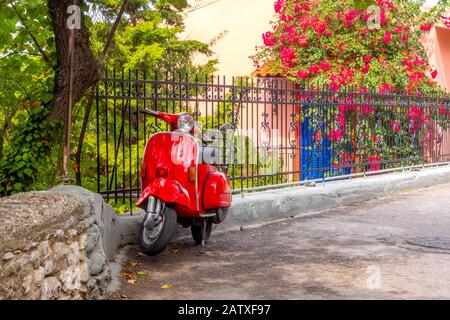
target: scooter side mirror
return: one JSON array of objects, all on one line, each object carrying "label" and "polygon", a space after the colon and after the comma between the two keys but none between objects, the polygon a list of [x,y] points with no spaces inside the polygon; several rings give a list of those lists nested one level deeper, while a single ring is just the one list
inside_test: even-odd
[{"label": "scooter side mirror", "polygon": [[219,130],[224,133],[226,133],[227,130],[233,129],[233,125],[229,123],[225,123],[221,126],[220,126]]}]

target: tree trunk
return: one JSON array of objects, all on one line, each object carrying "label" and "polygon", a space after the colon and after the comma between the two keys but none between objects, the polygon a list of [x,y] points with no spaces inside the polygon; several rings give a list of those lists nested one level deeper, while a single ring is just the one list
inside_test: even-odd
[{"label": "tree trunk", "polygon": [[[49,119],[56,120],[62,120],[66,119],[68,107],[70,58],[69,51],[69,39],[70,31],[67,27],[67,21],[70,16],[67,12],[67,8],[72,5],[79,5],[83,0],[48,0],[48,6],[50,15],[52,22],[56,46],[56,51],[58,59],[55,71],[55,81],[52,100],[48,105],[50,112]],[[84,16],[81,11],[81,29],[75,31],[75,54],[74,63],[72,100],[74,105],[81,99],[88,88],[95,84],[98,78],[98,66],[90,48],[89,35],[84,23]]]}]

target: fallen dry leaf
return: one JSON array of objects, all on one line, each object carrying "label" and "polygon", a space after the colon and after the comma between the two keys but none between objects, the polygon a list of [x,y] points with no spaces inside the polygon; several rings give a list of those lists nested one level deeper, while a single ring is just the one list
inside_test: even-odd
[{"label": "fallen dry leaf", "polygon": [[139,265],[139,263],[137,262],[128,262],[127,266],[128,265],[130,267],[135,267]]},{"label": "fallen dry leaf", "polygon": [[121,298],[126,299],[128,299],[128,296],[127,295],[122,293],[121,296]]},{"label": "fallen dry leaf", "polygon": [[123,271],[122,274],[122,275],[125,279],[129,279],[133,278],[133,274],[132,273],[127,271]]},{"label": "fallen dry leaf", "polygon": [[136,276],[132,273],[127,271],[123,271],[125,272],[122,272],[122,276],[126,279],[128,283],[133,284],[135,284],[137,281]]},{"label": "fallen dry leaf", "polygon": [[165,289],[168,290],[173,288],[174,287],[170,284],[165,284],[161,286],[161,289]]}]

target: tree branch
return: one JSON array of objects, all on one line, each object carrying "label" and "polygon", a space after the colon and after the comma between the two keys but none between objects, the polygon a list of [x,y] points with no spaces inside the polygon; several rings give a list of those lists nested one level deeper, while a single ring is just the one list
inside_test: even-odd
[{"label": "tree branch", "polygon": [[128,4],[129,0],[124,0],[122,4],[118,14],[112,27],[109,34],[104,48],[102,52],[99,57],[99,71],[100,75],[103,71],[104,67],[104,62],[108,52],[112,44],[112,41],[114,37],[119,24],[126,8]]},{"label": "tree branch", "polygon": [[21,15],[18,11],[16,7],[14,2],[11,2],[11,5],[14,11],[18,17],[20,21],[24,27],[28,32],[38,51],[39,51],[43,58],[45,62],[50,63],[51,60],[43,49],[38,42],[36,38],[32,32],[29,28],[25,23],[24,20]]},{"label": "tree branch", "polygon": [[[94,101],[95,95],[95,88],[91,86],[91,89],[88,95],[87,104],[80,133],[77,149],[75,156],[76,166],[76,181],[77,185],[81,185],[81,167],[80,165],[83,146],[86,132],[89,121],[92,105]],[[108,36],[106,43],[102,52],[100,55],[98,63],[98,71],[100,77],[105,67],[105,60],[113,41],[116,32],[122,17],[128,4],[129,0],[123,0],[121,7],[113,25]]]},{"label": "tree branch", "polygon": [[0,77],[0,79],[3,79],[7,81],[11,81],[16,83],[16,84],[20,86],[23,91],[24,94],[26,95],[27,99],[31,99],[31,95],[28,92],[24,85],[21,83],[16,79],[5,77]]}]

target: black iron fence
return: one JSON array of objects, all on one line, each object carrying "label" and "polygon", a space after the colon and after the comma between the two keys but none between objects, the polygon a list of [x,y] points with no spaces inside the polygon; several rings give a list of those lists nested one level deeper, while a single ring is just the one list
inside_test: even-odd
[{"label": "black iron fence", "polygon": [[364,88],[357,89],[348,87],[336,92],[325,88],[314,88],[297,84],[283,78],[250,78],[234,77],[230,79],[217,76],[162,75],[120,70],[108,73],[101,80],[98,88],[96,112],[97,164],[97,190],[115,204],[130,205],[140,192],[140,178],[139,169],[146,141],[153,133],[169,130],[166,124],[137,112],[141,107],[171,113],[190,112],[203,130],[214,129],[225,123],[231,123],[231,142],[228,146],[228,163],[221,169],[227,171],[234,192],[243,192],[304,183],[306,181],[325,181],[361,175],[369,175],[418,166],[436,165],[450,161],[450,101],[449,96],[413,94],[386,89],[382,92]]}]

